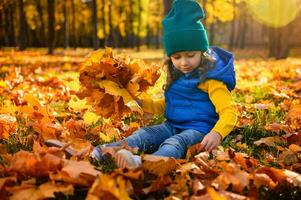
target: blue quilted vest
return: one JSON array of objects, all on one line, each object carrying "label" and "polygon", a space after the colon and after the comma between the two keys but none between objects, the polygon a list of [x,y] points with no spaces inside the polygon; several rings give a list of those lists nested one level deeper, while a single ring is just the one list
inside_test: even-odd
[{"label": "blue quilted vest", "polygon": [[[192,129],[197,130],[203,133],[209,133],[219,118],[218,114],[216,113],[215,108],[210,99],[208,94],[198,88],[200,81],[200,75],[195,71],[185,74],[173,82],[165,93],[165,102],[166,106],[165,111],[165,117],[170,125],[176,128],[183,129]],[[212,47],[210,53],[216,60],[214,67],[210,69],[202,75],[202,80],[213,79],[224,82],[227,86],[228,90],[231,91],[234,89],[236,83],[235,74],[233,63],[233,55],[230,53],[220,48]]]}]

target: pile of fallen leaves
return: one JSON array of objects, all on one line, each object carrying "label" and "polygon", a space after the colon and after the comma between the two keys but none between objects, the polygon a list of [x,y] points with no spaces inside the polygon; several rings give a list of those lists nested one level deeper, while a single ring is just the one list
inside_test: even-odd
[{"label": "pile of fallen leaves", "polygon": [[[15,55],[4,52],[0,68],[0,199],[43,199],[47,198],[106,199],[237,199],[297,199],[301,194],[301,126],[301,98],[301,59],[271,60],[241,60],[236,62],[237,80],[237,87],[233,94],[239,111],[239,120],[237,126],[218,149],[210,154],[199,151],[199,144],[188,149],[186,159],[178,160],[142,154],[143,164],[140,168],[128,170],[115,169],[114,163],[90,163],[89,154],[93,146],[129,135],[141,125],[139,106],[134,104],[134,99],[154,84],[158,78],[158,67],[145,65],[142,61],[132,60],[126,57],[114,57],[111,49],[91,53],[83,63],[75,62],[72,57],[51,56],[41,55],[46,59],[39,60],[40,55],[18,53],[18,62],[14,64],[11,59]],[[44,143],[45,139],[59,139],[67,144],[62,148],[46,147]],[[70,146],[75,150],[75,155],[70,158],[64,154],[64,150]],[[64,60],[64,64],[55,65],[52,59]],[[157,96],[161,89],[150,90]],[[27,66],[23,67],[22,58]],[[52,67],[48,68],[50,61]]]},{"label": "pile of fallen leaves", "polygon": [[100,50],[94,52],[89,55],[87,60],[81,66],[79,79],[82,86],[81,91],[77,94],[81,99],[86,98],[93,106],[96,113],[106,118],[110,118],[114,120],[119,120],[130,114],[142,115],[143,112],[135,100],[141,93],[146,91],[149,87],[154,85],[160,74],[158,73],[159,67],[154,65],[150,66],[145,65],[142,61],[136,60],[132,61],[128,58],[118,58],[114,57],[111,48],[106,48],[105,51]]}]

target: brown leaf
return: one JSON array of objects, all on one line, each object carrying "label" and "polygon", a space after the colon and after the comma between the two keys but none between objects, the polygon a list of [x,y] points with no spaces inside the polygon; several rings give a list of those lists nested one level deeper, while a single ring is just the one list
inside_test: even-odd
[{"label": "brown leaf", "polygon": [[181,199],[185,199],[189,197],[189,194],[192,187],[192,181],[188,173],[182,172],[184,173],[177,173],[175,177],[174,179],[173,177],[173,182],[168,186],[168,190],[169,190],[171,194],[173,194]]},{"label": "brown leaf", "polygon": [[18,152],[13,156],[9,169],[7,170],[11,172],[16,172],[21,175],[38,176],[47,176],[50,172],[54,172],[60,170],[62,167],[62,163],[63,165],[62,159],[54,155],[47,153],[43,152],[34,154],[35,153],[30,153],[22,150]]},{"label": "brown leaf", "polygon": [[10,176],[12,177],[0,178],[0,191],[2,191],[5,186],[9,186],[15,184],[17,182],[17,178],[14,176]]},{"label": "brown leaf", "polygon": [[123,170],[124,169],[119,169],[115,170],[112,174],[112,176],[119,175],[123,175],[121,176],[125,177],[129,179],[136,180],[142,180],[144,176],[142,175],[144,175],[142,170],[140,169],[142,168],[133,168],[135,169]]},{"label": "brown leaf", "polygon": [[275,143],[279,143],[284,141],[281,137],[277,136],[272,136],[274,137],[265,137],[258,140],[254,142],[254,144],[259,146],[259,145],[263,144],[269,146],[275,147],[278,145]]},{"label": "brown leaf", "polygon": [[192,187],[193,194],[198,195],[199,195],[203,192],[204,192],[206,188],[201,181],[196,179],[197,180],[193,180]]},{"label": "brown leaf", "polygon": [[50,174],[50,178],[51,180],[62,181],[69,183],[71,183],[82,186],[91,186],[94,181],[95,181],[96,177],[97,176],[101,174],[101,172],[96,170],[94,166],[92,165],[87,161],[81,161],[65,160],[64,166],[61,171],[57,172],[59,173],[54,173]]},{"label": "brown leaf", "polygon": [[261,167],[255,171],[257,172],[255,173],[264,173],[268,175],[275,183],[280,183],[286,181],[286,176],[282,170],[270,167]]},{"label": "brown leaf", "polygon": [[301,130],[297,132],[292,134],[287,134],[282,137],[286,138],[289,144],[295,144],[301,146]]},{"label": "brown leaf", "polygon": [[148,187],[143,189],[143,192],[146,194],[153,192],[159,191],[161,190],[165,190],[166,188],[166,186],[170,185],[172,182],[172,180],[170,176],[159,176],[156,180],[152,182],[152,184]]},{"label": "brown leaf", "polygon": [[294,129],[298,129],[301,128],[301,105],[293,105],[290,109],[287,115],[286,120],[289,125]]},{"label": "brown leaf", "polygon": [[193,196],[189,199],[192,200],[213,200],[214,197],[217,200],[224,200],[226,198],[228,200],[247,200],[252,199],[245,196],[230,192],[226,191],[216,191],[215,193],[218,193],[218,195],[215,195],[213,191],[212,193],[211,191],[211,195],[208,193],[204,195],[200,196]]},{"label": "brown leaf", "polygon": [[108,175],[102,175],[97,178],[88,192],[88,194],[86,198],[88,200],[105,199],[116,200],[129,200],[131,199],[129,195],[129,194],[133,188],[130,184],[130,182],[123,179],[122,176],[117,176],[119,177],[113,178]]},{"label": "brown leaf", "polygon": [[0,114],[0,139],[7,139],[9,136],[17,131],[17,127],[16,118],[11,116],[7,114]]},{"label": "brown leaf", "polygon": [[81,161],[65,160],[64,166],[61,171],[67,172],[72,178],[78,178],[79,176],[83,174],[87,175],[91,175],[91,176],[95,177],[100,174],[101,174],[101,172],[95,169],[95,167],[87,161]]},{"label": "brown leaf", "polygon": [[143,169],[144,169],[156,175],[161,176],[166,174],[177,168],[178,164],[177,160],[173,158],[169,157],[165,157],[157,156],[147,154],[142,156],[143,163],[142,164]]},{"label": "brown leaf", "polygon": [[296,154],[290,150],[286,150],[288,151],[284,151],[279,155],[279,159],[278,162],[282,162],[287,166],[294,164],[299,162],[299,160]]},{"label": "brown leaf", "polygon": [[301,185],[301,175],[298,173],[294,172],[290,170],[284,169],[284,173],[287,177],[287,181],[290,183],[291,183],[295,186],[299,187],[300,189]]},{"label": "brown leaf", "polygon": [[243,189],[249,185],[250,178],[249,174],[245,171],[239,169],[239,167],[233,164],[229,164],[225,162],[221,162],[220,165],[224,171],[214,180],[212,184],[218,188],[222,190],[226,190],[229,186],[231,183],[232,187],[232,190],[239,193],[243,191]]},{"label": "brown leaf", "polygon": [[221,195],[212,188],[210,187],[206,189],[208,190],[207,191],[212,200],[227,200],[227,198],[225,196]]},{"label": "brown leaf", "polygon": [[69,195],[73,195],[74,189],[72,184],[60,183],[47,182],[39,186],[39,188],[43,194],[45,198],[54,198],[55,196],[54,194],[58,192],[61,193],[62,193],[67,196]]},{"label": "brown leaf", "polygon": [[86,128],[85,124],[83,120],[77,120],[71,119],[69,120],[64,124],[72,135],[74,137],[83,138],[83,137],[86,133]]},{"label": "brown leaf", "polygon": [[238,164],[243,167],[242,168],[246,170],[252,168],[257,167],[259,164],[257,160],[251,157],[250,157],[243,153],[235,153],[235,157],[234,155],[233,161],[237,164]]},{"label": "brown leaf", "polygon": [[11,193],[13,195],[9,199],[15,200],[26,199],[37,200],[49,198],[56,198],[55,193],[60,192],[58,193],[62,193],[66,195],[72,195],[74,190],[72,185],[68,184],[60,183],[54,183],[48,182],[36,187],[35,185],[23,184],[21,186],[17,186],[9,188],[7,188],[7,191]]},{"label": "brown leaf", "polygon": [[186,155],[186,159],[190,159],[197,154],[201,152],[201,143],[198,143],[193,145],[189,147],[188,147]]},{"label": "brown leaf", "polygon": [[288,134],[293,132],[293,130],[287,125],[276,123],[271,123],[273,124],[269,124],[265,126],[265,129],[268,131],[272,131],[277,133],[278,134],[282,131],[283,131]]},{"label": "brown leaf", "polygon": [[301,147],[300,146],[295,144],[291,144],[289,147],[290,150],[295,153],[301,152]]},{"label": "brown leaf", "polygon": [[[82,65],[80,71],[81,92],[78,93],[80,98],[88,97],[88,101],[93,107],[97,113],[105,118],[112,118],[120,120],[122,118],[133,112],[141,116],[143,113],[141,108],[133,99],[142,92],[145,92],[149,86],[153,86],[159,77],[159,66],[154,66],[146,67],[145,63],[139,60],[131,62],[129,58],[115,57],[113,55],[112,49],[106,48],[104,52],[102,50],[96,51],[90,54],[87,59]],[[98,89],[101,92],[97,92]]]},{"label": "brown leaf", "polygon": [[255,173],[254,176],[254,185],[258,188],[260,188],[262,186],[267,186],[271,189],[275,188],[277,185],[278,184],[274,182],[267,174],[261,173]]}]

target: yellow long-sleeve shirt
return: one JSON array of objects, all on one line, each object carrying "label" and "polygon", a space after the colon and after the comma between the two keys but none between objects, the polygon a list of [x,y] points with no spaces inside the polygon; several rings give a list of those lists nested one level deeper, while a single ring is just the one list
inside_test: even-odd
[{"label": "yellow long-sleeve shirt", "polygon": [[[223,138],[231,132],[235,125],[237,120],[237,115],[236,108],[232,99],[231,94],[224,83],[213,79],[210,79],[198,85],[198,88],[207,93],[208,93],[210,99],[215,107],[216,112],[219,116],[219,118],[212,130],[218,132]],[[143,110],[147,112],[159,114],[163,114],[165,107],[165,103],[164,99],[157,100],[153,100],[150,98],[146,98],[142,100],[142,106]]]}]

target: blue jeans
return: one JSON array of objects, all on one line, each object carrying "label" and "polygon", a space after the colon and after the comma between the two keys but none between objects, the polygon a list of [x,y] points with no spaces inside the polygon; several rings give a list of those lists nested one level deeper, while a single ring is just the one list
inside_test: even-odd
[{"label": "blue jeans", "polygon": [[188,147],[201,141],[205,135],[205,134],[195,130],[191,129],[185,130],[179,129],[172,127],[166,122],[162,124],[146,127],[141,128],[128,137],[120,141],[106,144],[102,146],[119,146],[126,141],[128,145],[132,147],[138,147],[140,152],[141,151],[155,155],[169,157],[173,157],[177,159],[182,158],[186,155],[187,146]]}]

